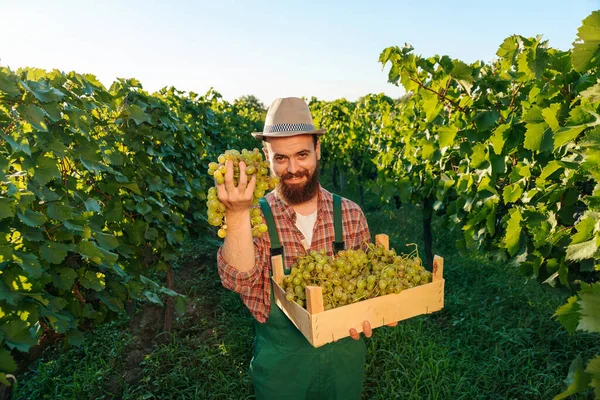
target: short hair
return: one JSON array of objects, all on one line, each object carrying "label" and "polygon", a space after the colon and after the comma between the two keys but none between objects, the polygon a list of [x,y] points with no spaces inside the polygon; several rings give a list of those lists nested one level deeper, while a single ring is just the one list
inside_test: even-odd
[{"label": "short hair", "polygon": [[[313,142],[315,150],[316,149],[319,138],[318,135],[314,134],[312,134]],[[264,147],[264,142],[267,142],[268,137],[262,136],[263,145]]]}]

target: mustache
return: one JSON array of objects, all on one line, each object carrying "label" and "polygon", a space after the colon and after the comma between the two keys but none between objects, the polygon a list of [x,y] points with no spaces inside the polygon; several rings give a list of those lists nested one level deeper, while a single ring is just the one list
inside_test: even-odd
[{"label": "mustache", "polygon": [[304,170],[302,171],[298,171],[298,172],[293,174],[288,172],[283,175],[282,175],[281,179],[284,180],[295,178],[299,178],[303,176],[309,177],[309,175],[308,171]]}]

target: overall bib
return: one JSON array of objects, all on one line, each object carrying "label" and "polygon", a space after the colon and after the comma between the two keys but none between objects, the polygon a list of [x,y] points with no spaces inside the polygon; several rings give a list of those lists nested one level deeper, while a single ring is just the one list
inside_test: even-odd
[{"label": "overall bib", "polygon": [[[361,399],[366,355],[366,347],[362,337],[358,340],[347,337],[315,349],[275,303],[272,286],[271,288],[271,306],[268,320],[263,324],[255,320],[256,335],[254,343],[254,351],[249,370],[257,399],[282,399],[291,400],[308,399],[312,400],[339,399],[350,400]],[[277,230],[270,227],[275,225],[270,208],[264,200],[261,207],[269,225],[272,248],[279,245]],[[341,238],[337,231],[341,226],[341,200],[337,199],[336,217],[340,222],[335,224],[336,230],[336,238]]]}]

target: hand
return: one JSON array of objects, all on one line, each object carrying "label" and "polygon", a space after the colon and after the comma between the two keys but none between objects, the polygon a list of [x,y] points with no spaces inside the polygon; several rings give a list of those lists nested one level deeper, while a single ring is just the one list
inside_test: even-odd
[{"label": "hand", "polygon": [[[369,322],[364,320],[363,325],[363,332],[365,335],[365,337],[370,338],[372,335],[372,329]],[[352,328],[349,332],[350,333],[350,337],[355,340],[359,340],[360,336],[356,329]],[[387,326],[394,327],[398,325],[398,321],[388,324],[384,324]]]},{"label": "hand", "polygon": [[[363,332],[366,338],[370,338],[372,335],[372,330],[369,322],[364,320],[363,325]],[[359,340],[360,339],[360,335],[355,328],[351,328],[349,332],[350,333],[350,337],[355,340]]]},{"label": "hand", "polygon": [[231,160],[227,160],[225,164],[227,169],[224,177],[225,179],[223,184],[217,184],[217,194],[219,201],[225,205],[228,212],[232,212],[236,213],[246,211],[249,209],[252,202],[252,198],[256,183],[256,174],[253,174],[249,183],[245,172],[246,164],[241,160],[239,164],[240,175],[238,184],[236,187],[235,184],[233,174],[233,163]]}]

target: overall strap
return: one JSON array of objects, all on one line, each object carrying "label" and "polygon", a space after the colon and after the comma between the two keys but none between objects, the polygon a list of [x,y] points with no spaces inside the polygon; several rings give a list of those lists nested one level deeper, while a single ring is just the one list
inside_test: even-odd
[{"label": "overall strap", "polygon": [[333,243],[334,253],[345,249],[345,245],[343,239],[342,216],[342,199],[338,194],[333,194],[334,221],[335,240]]},{"label": "overall strap", "polygon": [[266,199],[263,197],[258,200],[261,209],[265,218],[267,226],[271,244],[271,257],[281,255],[283,260],[283,248],[280,242],[276,227],[275,221],[273,216],[272,211]]}]

